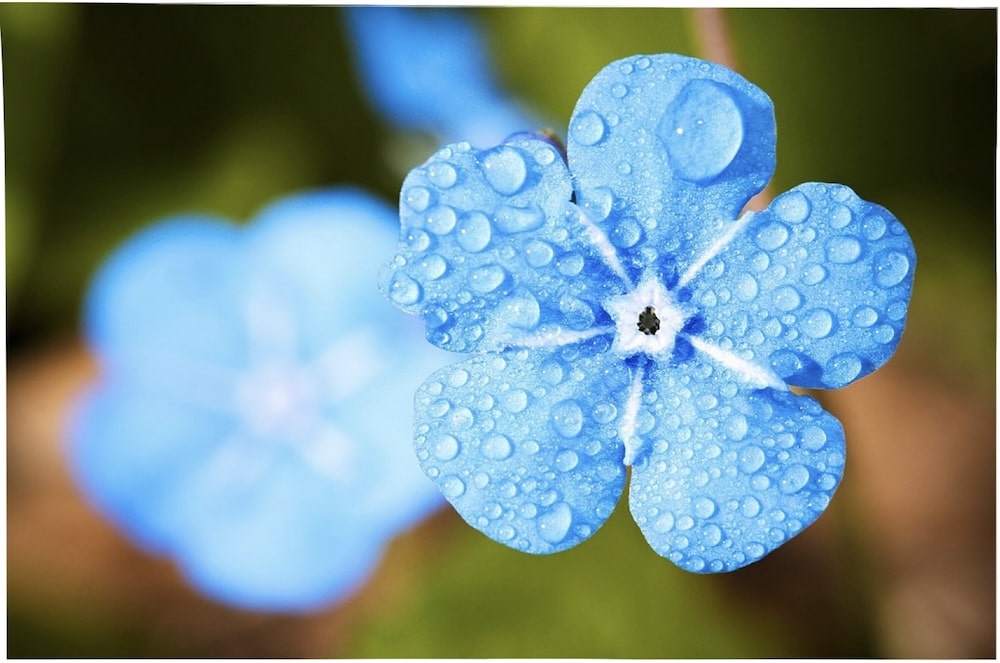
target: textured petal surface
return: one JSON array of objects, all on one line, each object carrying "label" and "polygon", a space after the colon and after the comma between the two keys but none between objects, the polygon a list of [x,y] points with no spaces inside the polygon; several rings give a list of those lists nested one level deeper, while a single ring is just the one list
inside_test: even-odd
[{"label": "textured petal surface", "polygon": [[609,270],[587,232],[587,223],[577,207],[569,203],[571,192],[569,174],[555,147],[543,140],[519,140],[485,151],[476,151],[464,143],[445,147],[405,179],[401,196],[401,240],[397,256],[382,273],[382,289],[403,311],[420,315],[427,325],[427,338],[438,347],[454,351],[495,350],[543,336],[579,333],[610,325],[610,319],[596,302],[623,289],[623,281]]},{"label": "textured petal surface", "polygon": [[495,145],[514,132],[532,128],[536,125],[501,92],[495,82],[482,36],[473,21],[459,12],[395,7],[354,7],[343,10],[354,45],[356,62],[361,74],[359,80],[378,111],[398,126],[432,133],[446,141],[465,140],[482,147]]},{"label": "textured petal surface", "polygon": [[616,433],[630,379],[625,365],[603,354],[608,342],[594,341],[553,350],[512,350],[497,354],[485,354],[438,371],[421,387],[416,396],[416,451],[424,470],[468,523],[497,541],[522,551],[545,554],[567,549],[590,537],[610,515],[624,487],[623,447]]},{"label": "textured petal surface", "polygon": [[654,550],[690,572],[716,572],[734,570],[759,559],[811,524],[824,511],[842,476],[845,459],[843,427],[813,399],[786,391],[749,389],[728,371],[696,358],[678,366],[656,365],[647,381],[637,425],[646,445],[634,466],[629,496],[631,512]]},{"label": "textured petal surface", "polygon": [[843,185],[805,183],[776,198],[766,210],[753,216],[742,231],[691,281],[691,301],[704,315],[706,339],[770,369],[793,386],[837,389],[874,371],[889,359],[901,338],[912,287],[916,255],[904,226],[887,209],[860,199],[853,191]]},{"label": "textured petal surface", "polygon": [[601,70],[582,92],[569,125],[567,148],[581,206],[588,210],[620,250],[625,265],[635,280],[643,268],[659,263],[659,269],[669,273],[672,263],[682,268],[693,261],[736,218],[746,202],[766,185],[775,167],[775,125],[772,103],[764,92],[724,66],[678,55],[633,56],[613,63]]}]

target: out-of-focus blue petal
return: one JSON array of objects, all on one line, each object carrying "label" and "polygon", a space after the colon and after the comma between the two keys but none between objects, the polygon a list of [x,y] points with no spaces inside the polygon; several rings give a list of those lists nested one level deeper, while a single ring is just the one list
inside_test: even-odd
[{"label": "out-of-focus blue petal", "polygon": [[583,91],[569,123],[567,149],[580,204],[592,214],[623,254],[622,261],[635,280],[645,268],[656,266],[663,274],[693,262],[728,226],[751,197],[764,188],[774,171],[776,134],[772,103],[765,93],[726,67],[679,55],[634,56],[614,62],[601,70]]},{"label": "out-of-focus blue petal", "polygon": [[107,381],[86,392],[76,403],[69,422],[69,454],[71,471],[89,499],[144,547],[159,554],[169,552],[178,536],[182,536],[198,513],[181,513],[176,508],[177,496],[186,489],[185,475],[208,460],[217,452],[220,443],[234,432],[237,422],[227,416],[186,407],[160,393],[154,393],[125,381]]},{"label": "out-of-focus blue petal", "polygon": [[468,523],[493,539],[520,551],[543,554],[567,549],[590,537],[610,515],[624,486],[623,446],[616,433],[629,381],[628,368],[605,353],[607,341],[594,341],[549,351],[523,350],[481,355],[435,372],[417,393],[415,447],[423,469]]},{"label": "out-of-focus blue petal", "polygon": [[586,240],[584,218],[570,202],[570,176],[556,149],[544,140],[518,140],[486,151],[473,150],[467,143],[443,147],[422,166],[411,171],[404,183],[401,196],[401,239],[396,258],[383,270],[381,289],[401,310],[420,315],[427,325],[427,338],[438,347],[454,351],[495,350],[505,346],[534,343],[540,338],[563,337],[610,325],[610,319],[598,303],[606,296],[623,291],[625,284],[608,270],[593,244]]},{"label": "out-of-focus blue petal", "polygon": [[412,394],[428,374],[452,359],[423,340],[421,323],[395,309],[378,292],[376,274],[395,241],[393,210],[355,190],[340,190],[291,196],[267,208],[245,229],[194,217],[153,227],[125,245],[99,273],[89,297],[88,331],[108,377],[82,405],[70,426],[72,464],[87,493],[125,531],[152,550],[175,557],[199,589],[220,600],[253,609],[309,610],[342,598],[368,576],[387,540],[444,503],[412,454]]},{"label": "out-of-focus blue petal", "polygon": [[239,229],[216,218],[200,216],[180,216],[168,219],[139,233],[118,250],[98,271],[87,293],[84,320],[87,339],[106,364],[129,366],[148,363],[153,357],[168,363],[178,357],[229,367],[239,365],[244,352],[240,330],[241,321],[236,308],[242,286],[238,271]]},{"label": "out-of-focus blue petal", "polygon": [[[175,554],[186,575],[197,585],[220,600],[249,609],[275,611],[304,611],[316,609],[345,598],[368,578],[380,559],[385,534],[352,509],[351,499],[326,477],[303,470],[295,458],[287,455],[273,459],[250,486],[241,486],[239,459],[235,455],[224,464],[194,466],[188,478],[192,494],[210,498],[201,517],[192,518],[185,536],[179,539]],[[226,472],[234,473],[227,482]]]},{"label": "out-of-focus blue petal", "polygon": [[645,447],[633,468],[629,509],[655,551],[687,570],[697,572],[730,571],[749,564],[781,545],[815,520],[827,506],[841,478],[845,459],[844,435],[840,423],[811,398],[785,391],[750,389],[730,372],[697,359],[674,367],[655,366],[647,383],[640,415],[640,430],[646,430]]},{"label": "out-of-focus blue petal", "polygon": [[343,10],[353,43],[361,83],[377,109],[393,123],[402,127],[432,133],[446,142],[464,140],[482,148],[499,144],[505,137],[517,131],[534,128],[535,123],[515,106],[497,87],[481,34],[469,16],[454,10],[449,11],[392,7],[351,7]]},{"label": "out-of-focus blue petal", "polygon": [[813,183],[803,184],[776,198],[766,210],[753,216],[739,235],[691,281],[691,301],[705,313],[705,337],[769,368],[791,384],[803,387],[840,388],[876,370],[890,358],[901,337],[912,287],[916,255],[904,226],[885,208],[862,200],[846,186]]}]

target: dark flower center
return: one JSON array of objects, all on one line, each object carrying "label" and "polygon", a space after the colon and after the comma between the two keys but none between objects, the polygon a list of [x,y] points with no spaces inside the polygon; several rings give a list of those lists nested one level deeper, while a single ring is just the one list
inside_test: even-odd
[{"label": "dark flower center", "polygon": [[637,326],[640,331],[647,335],[654,335],[660,328],[660,320],[656,315],[652,306],[646,306],[644,310],[639,314]]}]

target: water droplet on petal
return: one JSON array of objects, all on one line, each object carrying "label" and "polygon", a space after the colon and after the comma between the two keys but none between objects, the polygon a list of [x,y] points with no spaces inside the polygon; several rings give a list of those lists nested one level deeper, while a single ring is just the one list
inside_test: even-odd
[{"label": "water droplet on petal", "polygon": [[831,262],[843,264],[848,264],[856,261],[861,257],[862,247],[860,242],[857,238],[850,236],[839,236],[831,239],[827,244],[827,257]]},{"label": "water droplet on petal", "polygon": [[802,282],[806,285],[815,285],[823,281],[827,275],[825,268],[821,265],[814,263],[803,267],[801,272]]},{"label": "water droplet on petal", "polygon": [[463,481],[455,475],[449,475],[441,480],[440,487],[442,493],[449,498],[455,498],[464,494],[466,487]]},{"label": "water droplet on petal", "polygon": [[575,437],[581,432],[583,425],[583,413],[580,407],[575,401],[570,399],[561,402],[553,406],[551,413],[551,419],[553,426],[558,433],[563,436],[569,438]]},{"label": "water droplet on petal", "polygon": [[895,331],[893,327],[887,324],[877,326],[873,331],[873,338],[878,342],[882,344],[889,344],[895,337]]},{"label": "water droplet on petal", "polygon": [[454,229],[457,222],[457,216],[455,212],[451,207],[444,205],[439,205],[426,214],[426,228],[435,234],[442,235],[449,233]]},{"label": "water droplet on petal", "polygon": [[443,276],[447,269],[447,262],[440,256],[435,254],[428,255],[416,265],[415,271],[422,278],[426,280],[435,280]]},{"label": "water droplet on petal", "polygon": [[862,306],[854,311],[852,318],[855,325],[864,328],[870,327],[876,323],[878,319],[878,313],[872,308],[868,306]]},{"label": "water droplet on petal", "polygon": [[673,529],[675,522],[673,514],[669,512],[665,512],[654,521],[653,526],[654,530],[661,533],[666,533]]},{"label": "water droplet on petal", "polygon": [[877,284],[884,288],[889,288],[899,284],[905,279],[910,270],[910,259],[902,253],[892,250],[888,250],[880,253],[876,256],[873,263],[874,277]]},{"label": "water droplet on petal", "polygon": [[404,199],[407,205],[416,212],[423,212],[429,207],[431,199],[431,193],[427,188],[420,186],[411,186],[406,191],[404,195]]},{"label": "water droplet on petal", "polygon": [[513,449],[510,440],[504,435],[497,434],[489,437],[484,440],[480,448],[481,453],[486,457],[492,460],[503,460],[507,458],[511,455]]},{"label": "water droplet on petal", "polygon": [[749,428],[747,419],[744,415],[737,413],[728,419],[725,425],[725,432],[728,438],[734,441],[738,441],[742,439],[747,435]]},{"label": "water droplet on petal", "polygon": [[512,413],[520,413],[526,409],[528,400],[528,395],[523,389],[513,389],[501,395],[501,402],[505,409]]},{"label": "water droplet on petal", "polygon": [[702,538],[704,545],[711,547],[718,545],[721,541],[723,536],[721,528],[713,524],[709,524],[702,529]]},{"label": "water droplet on petal", "polygon": [[525,247],[525,259],[528,264],[533,267],[543,267],[551,263],[554,256],[554,252],[551,246],[545,242],[540,240],[531,240]]},{"label": "water droplet on petal", "polygon": [[578,465],[579,459],[578,455],[573,450],[563,450],[557,454],[554,463],[556,469],[564,472],[572,470]]},{"label": "water droplet on petal", "polygon": [[693,510],[696,517],[703,518],[710,518],[715,512],[717,507],[715,503],[710,499],[706,497],[701,497],[693,501]]},{"label": "water droplet on petal", "polygon": [[619,99],[624,98],[628,93],[628,87],[621,83],[617,83],[611,87],[611,92],[613,96]]},{"label": "water droplet on petal", "polygon": [[446,189],[452,187],[457,181],[457,173],[454,167],[445,162],[438,162],[430,165],[427,174],[428,180],[434,185],[442,189]]},{"label": "water droplet on petal", "polygon": [[762,467],[765,461],[765,454],[758,446],[750,445],[741,450],[738,460],[738,468],[742,473],[750,474]]},{"label": "water droplet on petal", "polygon": [[594,407],[593,416],[596,421],[600,423],[608,423],[615,419],[618,413],[616,407],[611,403],[599,403]]},{"label": "water droplet on petal", "polygon": [[464,215],[459,226],[457,237],[458,244],[465,250],[473,253],[481,251],[487,247],[491,240],[492,232],[490,222],[487,216],[481,212],[474,211]]},{"label": "water droplet on petal", "polygon": [[597,113],[591,110],[585,110],[575,116],[572,120],[569,129],[570,136],[576,143],[586,146],[591,146],[596,144],[601,141],[605,134],[606,128],[603,118]]},{"label": "water droplet on petal", "polygon": [[526,161],[518,150],[508,146],[503,146],[486,154],[482,162],[482,167],[487,181],[494,190],[503,195],[511,195],[516,193],[522,188],[526,181],[528,172]]},{"label": "water droplet on petal", "polygon": [[494,219],[497,229],[504,233],[516,233],[534,230],[542,226],[545,221],[545,216],[541,209],[536,206],[518,207],[503,205],[496,209]]},{"label": "water droplet on petal", "polygon": [[862,370],[862,364],[859,358],[855,355],[851,353],[843,353],[833,357],[826,366],[823,373],[824,382],[833,387],[841,387],[856,379]]},{"label": "water droplet on petal", "polygon": [[755,239],[758,246],[762,249],[769,251],[779,248],[785,244],[789,237],[789,232],[787,226],[779,222],[772,222],[760,228],[757,232]]},{"label": "water droplet on petal", "polygon": [[660,122],[656,133],[665,146],[672,167],[676,175],[686,180],[694,182],[708,182],[719,176],[733,161],[743,143],[744,135],[743,117],[732,89],[722,84],[703,79],[696,79],[687,84],[679,93]]},{"label": "water droplet on petal", "polygon": [[789,494],[797,492],[803,488],[808,483],[810,476],[809,471],[804,465],[796,464],[787,468],[782,476],[779,480],[779,488],[782,493]]},{"label": "water droplet on petal", "polygon": [[445,434],[436,439],[431,445],[433,454],[438,460],[445,461],[450,460],[456,457],[459,451],[459,441],[453,436]]},{"label": "water droplet on petal", "polygon": [[393,278],[389,287],[389,296],[396,304],[404,306],[415,304],[422,298],[422,289],[418,283],[406,275],[398,272]]},{"label": "water droplet on petal", "polygon": [[828,311],[824,309],[816,309],[806,314],[802,319],[800,326],[803,332],[813,338],[823,338],[829,335],[832,331],[834,322],[832,314]]},{"label": "water droplet on petal", "polygon": [[887,229],[887,225],[884,219],[880,216],[875,215],[868,217],[863,221],[862,228],[864,234],[866,238],[873,241],[879,239],[885,235]]},{"label": "water droplet on petal", "polygon": [[827,440],[827,433],[822,429],[815,426],[808,426],[802,430],[800,434],[802,446],[808,450],[815,451],[823,447]]},{"label": "water droplet on petal", "polygon": [[752,518],[757,516],[761,510],[761,505],[759,501],[752,496],[745,496],[740,504],[740,511],[745,517]]},{"label": "water droplet on petal", "polygon": [[792,286],[785,285],[778,288],[772,293],[772,301],[777,309],[787,312],[792,311],[799,307],[801,303],[801,296],[798,290]]},{"label": "water droplet on petal", "polygon": [[759,285],[755,278],[749,274],[744,273],[737,276],[733,285],[734,292],[738,298],[745,302],[753,301],[757,296],[759,292]]},{"label": "water droplet on petal", "polygon": [[800,191],[791,191],[781,196],[773,202],[773,210],[778,217],[787,223],[801,223],[808,217],[811,211],[811,206],[807,197]]},{"label": "water droplet on petal", "polygon": [[572,511],[566,503],[560,502],[554,505],[548,512],[540,516],[537,521],[539,534],[543,539],[551,543],[556,544],[562,542],[566,537],[572,523]]},{"label": "water droplet on petal", "polygon": [[830,216],[830,226],[836,229],[841,229],[849,225],[852,219],[852,213],[848,207],[841,205],[837,205]]},{"label": "water droplet on petal", "polygon": [[495,264],[490,264],[478,268],[473,271],[470,276],[469,285],[471,289],[482,294],[486,294],[495,290],[502,285],[508,275],[504,268]]},{"label": "water droplet on petal", "polygon": [[516,534],[514,528],[508,525],[501,525],[497,530],[497,537],[502,541],[508,541],[514,538]]}]

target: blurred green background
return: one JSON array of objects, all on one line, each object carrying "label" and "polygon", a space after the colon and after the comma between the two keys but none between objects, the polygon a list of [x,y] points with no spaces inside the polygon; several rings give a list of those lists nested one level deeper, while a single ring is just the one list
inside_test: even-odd
[{"label": "blurred green background", "polygon": [[[59,462],[59,419],[67,397],[89,373],[78,339],[81,294],[98,263],[131,232],[163,216],[194,209],[242,220],[276,197],[304,189],[341,184],[360,185],[394,204],[404,172],[429,154],[429,143],[396,133],[369,108],[356,78],[340,10],[320,7],[4,4],[0,6],[6,160],[6,241],[8,396],[8,655],[21,656],[680,657],[871,656],[991,657],[995,656],[996,10],[727,10],[721,13],[737,70],[772,96],[778,125],[778,164],[771,195],[805,181],[840,182],[889,209],[908,227],[919,253],[914,298],[901,352],[885,370],[823,401],[846,422],[849,456],[845,483],[827,514],[801,537],[743,572],[715,577],[687,575],[649,550],[622,503],[606,527],[580,548],[544,559],[494,545],[447,511],[394,543],[373,583],[351,602],[315,616],[272,616],[241,613],[201,600],[177,579],[169,564],[134,551],[82,505]],[[704,56],[705,31],[694,9],[658,9],[476,8],[504,86],[562,133],[580,91],[598,70],[614,59],[638,53],[676,52]],[[932,413],[940,429],[909,432],[922,414]]]}]

